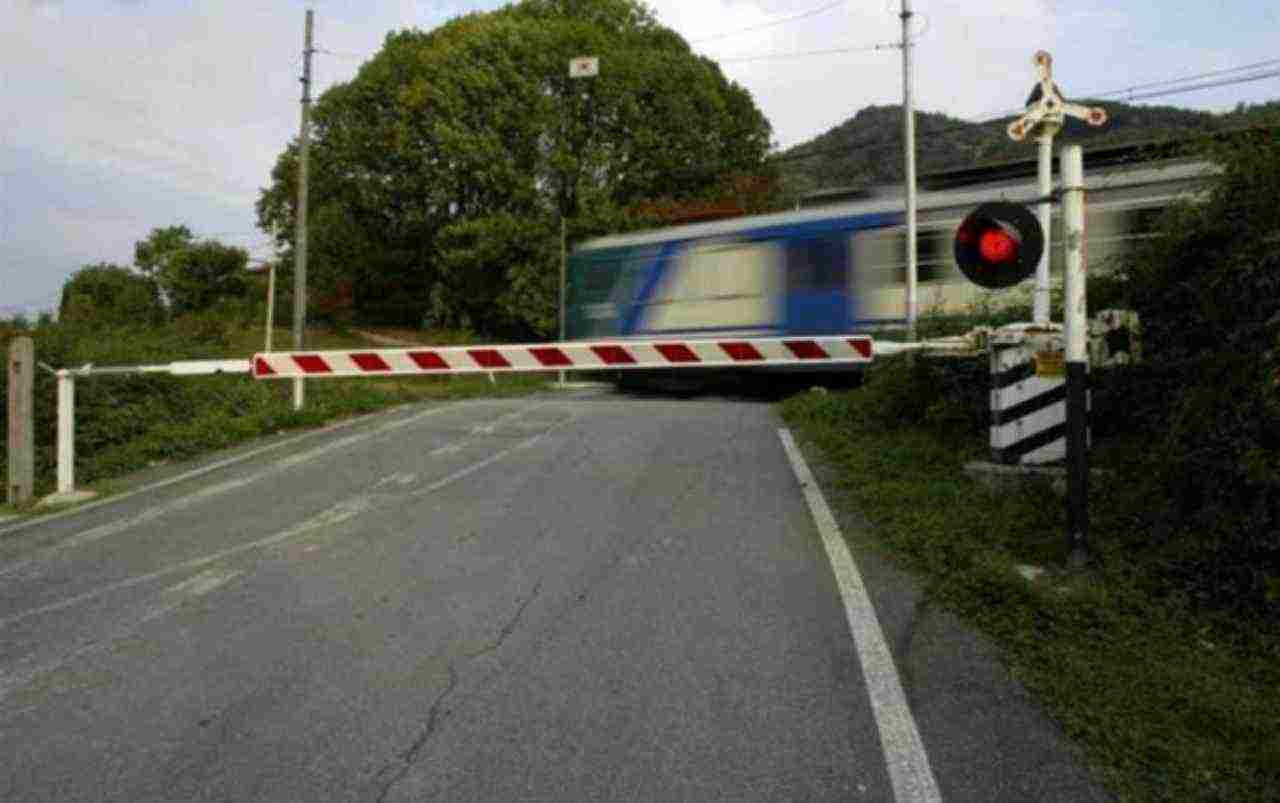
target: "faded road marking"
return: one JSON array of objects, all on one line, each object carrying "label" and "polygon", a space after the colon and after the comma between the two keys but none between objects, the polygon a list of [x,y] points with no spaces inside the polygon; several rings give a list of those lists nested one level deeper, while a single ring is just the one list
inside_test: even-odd
[{"label": "faded road marking", "polygon": [[[322,527],[338,525],[373,508],[377,499],[396,499],[383,494],[358,494],[330,507],[290,528],[266,537],[215,552],[205,556],[181,562],[168,567],[121,581],[53,603],[31,609],[0,619],[0,629],[33,617],[62,610],[129,588],[173,574],[201,567],[254,550],[275,545]],[[574,419],[570,417],[533,436],[413,492],[408,496],[415,497],[428,495],[517,452],[533,445]]]},{"label": "faded road marking", "polygon": [[130,636],[141,626],[171,613],[190,600],[207,594],[226,584],[240,575],[241,571],[210,570],[196,575],[161,592],[162,604],[147,608],[136,620],[115,628],[103,639],[82,641],[70,650],[52,659],[19,671],[7,673],[0,672],[0,703],[17,690],[27,686],[42,676],[58,670],[72,661],[110,647],[114,643]]},{"label": "faded road marking", "polygon": [[941,803],[942,799],[912,713],[906,700],[896,668],[862,578],[832,513],[789,431],[780,428],[779,435],[821,536],[837,581],[864,675],[894,793],[895,803]]},{"label": "faded road marking", "polygon": [[[41,550],[31,557],[0,567],[0,578],[16,576],[29,578],[40,576],[40,565],[64,550],[92,543],[115,535],[170,514],[191,508],[203,502],[252,484],[296,466],[303,465],[323,455],[349,447],[371,438],[414,424],[423,419],[454,408],[438,406],[408,418],[387,423],[363,433],[347,436],[304,452],[281,459],[262,470],[246,476],[216,484],[129,517],[77,533]],[[545,406],[540,404],[501,416],[486,426],[491,430],[500,425]]]}]

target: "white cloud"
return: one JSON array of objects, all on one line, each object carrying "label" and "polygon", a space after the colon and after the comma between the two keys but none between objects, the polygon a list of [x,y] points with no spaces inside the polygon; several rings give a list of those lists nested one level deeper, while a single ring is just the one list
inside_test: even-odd
[{"label": "white cloud", "polygon": [[[129,261],[133,243],[152,227],[183,221],[198,230],[254,238],[253,204],[280,150],[297,131],[303,0],[77,0],[5,0],[0,3],[0,80],[2,87],[0,162],[0,287],[5,298],[38,296],[54,288],[83,259]],[[1117,7],[1100,0],[914,0],[920,33],[915,51],[916,107],[968,117],[1020,107],[1033,81],[1031,53],[1043,47],[1055,53],[1060,82],[1069,95],[1220,68],[1270,57],[1272,46],[1264,19],[1248,30],[1249,9],[1213,12],[1167,0],[1143,7]],[[765,55],[894,43],[899,38],[898,0],[850,0],[830,10],[766,27],[755,27],[823,7],[830,0],[649,0],[661,22],[683,34],[699,52],[721,59],[725,74],[748,88],[772,124],[777,142],[786,147],[816,136],[871,104],[897,104],[901,98],[900,52],[895,49],[782,59],[735,60]],[[497,5],[496,0],[315,0],[317,46],[340,53],[373,54],[391,29],[434,26],[450,16]],[[1275,95],[1273,83],[1168,100],[1219,107]],[[318,89],[353,76],[361,60],[319,53],[314,61]],[[48,187],[48,196],[75,196],[68,216],[17,193]],[[45,266],[30,270],[41,251],[33,243],[43,243]]]},{"label": "white cloud", "polygon": [[[894,0],[866,3],[848,2],[826,12],[737,35],[698,42],[700,38],[753,26],[823,6],[817,2],[804,6],[757,2],[659,0],[654,4],[662,21],[683,32],[698,51],[721,60],[726,74],[750,89],[773,123],[777,141],[784,148],[813,137],[870,105],[902,103],[901,50],[894,47],[901,39],[900,4]],[[1031,53],[1042,47],[1053,48],[1054,13],[1040,0],[1000,0],[991,3],[955,2],[915,2],[917,39],[913,75],[917,108],[970,116],[1020,105],[1032,81]],[[881,49],[783,59],[755,58],[772,54],[877,47]]]}]

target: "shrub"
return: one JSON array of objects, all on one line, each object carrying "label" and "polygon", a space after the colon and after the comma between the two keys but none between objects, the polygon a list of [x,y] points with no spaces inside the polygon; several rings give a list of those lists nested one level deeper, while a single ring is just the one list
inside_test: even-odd
[{"label": "shrub", "polygon": [[127,268],[107,263],[86,266],[74,274],[63,286],[60,308],[60,319],[65,322],[92,326],[111,327],[138,325],[154,325],[164,319],[164,309],[156,282]]},{"label": "shrub", "polygon": [[1223,169],[1201,204],[1178,204],[1164,213],[1156,237],[1146,242],[1122,269],[1123,289],[1143,319],[1145,356],[1150,366],[1119,371],[1105,380],[1111,413],[1125,425],[1152,437],[1144,463],[1134,469],[1134,480],[1153,484],[1167,503],[1135,513],[1166,551],[1171,573],[1200,598],[1225,607],[1265,605],[1268,579],[1280,577],[1280,409],[1276,371],[1280,363],[1280,226],[1274,212],[1280,205],[1280,143],[1271,135],[1252,134],[1226,144],[1214,143],[1208,153]]}]

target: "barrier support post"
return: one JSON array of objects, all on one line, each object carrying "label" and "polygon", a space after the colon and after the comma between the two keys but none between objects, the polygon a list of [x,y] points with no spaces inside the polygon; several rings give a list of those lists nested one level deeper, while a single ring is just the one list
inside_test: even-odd
[{"label": "barrier support post", "polygon": [[57,430],[57,492],[59,496],[72,494],[74,490],[74,463],[75,455],[74,434],[75,376],[73,372],[67,369],[57,371],[57,401],[58,407]]},{"label": "barrier support post", "polygon": [[1066,347],[1068,497],[1067,502],[1067,542],[1070,564],[1079,567],[1089,560],[1088,482],[1089,478],[1087,431],[1087,310],[1085,244],[1085,201],[1082,147],[1074,145],[1062,149],[1062,161],[1065,243],[1066,250],[1064,320]]}]

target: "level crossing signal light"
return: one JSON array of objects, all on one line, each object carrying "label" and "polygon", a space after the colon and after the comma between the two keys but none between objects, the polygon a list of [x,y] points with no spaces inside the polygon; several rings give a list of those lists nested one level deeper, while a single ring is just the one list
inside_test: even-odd
[{"label": "level crossing signal light", "polygon": [[954,250],[956,262],[964,275],[979,286],[990,289],[999,289],[1015,285],[1033,274],[1044,250],[1045,237],[1038,220],[1025,206],[1007,202],[983,203],[963,220],[955,235]]}]

